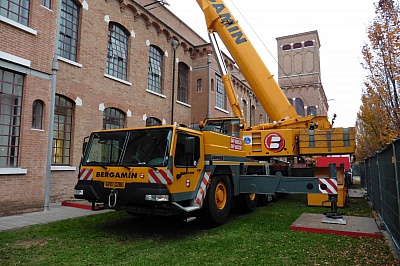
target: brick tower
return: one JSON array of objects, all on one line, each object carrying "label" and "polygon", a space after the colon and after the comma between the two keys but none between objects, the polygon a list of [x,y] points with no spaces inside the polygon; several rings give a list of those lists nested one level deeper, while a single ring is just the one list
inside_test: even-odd
[{"label": "brick tower", "polygon": [[308,115],[321,116],[326,116],[329,108],[328,103],[321,81],[320,61],[319,50],[321,46],[317,30],[276,38],[278,50],[278,62],[279,66],[278,75],[278,83],[288,99],[296,109],[299,115],[304,116]]}]

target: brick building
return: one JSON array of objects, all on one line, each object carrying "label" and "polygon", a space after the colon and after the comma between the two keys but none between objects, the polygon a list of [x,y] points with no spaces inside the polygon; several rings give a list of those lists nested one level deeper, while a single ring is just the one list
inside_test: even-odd
[{"label": "brick building", "polygon": [[[220,117],[233,115],[221,82],[220,73],[210,45],[177,17],[157,1],[149,0],[108,0],[102,1],[80,0],[23,0],[17,1],[3,0],[0,4],[0,124],[0,215],[43,208],[46,194],[45,182],[50,179],[50,201],[62,201],[72,197],[82,150],[82,140],[94,129],[143,126],[156,123],[177,123],[186,125],[203,120],[207,116]],[[253,124],[265,120],[265,113],[231,59],[225,55],[225,63],[232,74],[238,100],[242,105],[246,120]],[[49,135],[53,136],[51,148],[51,174],[47,173],[46,161]],[[51,133],[49,128],[53,101],[54,105],[54,122]],[[60,28],[57,24],[58,14],[60,18]],[[62,2],[60,13],[58,2]],[[210,64],[208,54],[212,54]]]},{"label": "brick building", "polygon": [[298,114],[302,116],[311,115],[326,116],[329,108],[328,101],[323,88],[321,81],[320,58],[319,54],[320,44],[319,36],[317,31],[310,31],[276,38],[278,51],[278,63],[280,67],[278,70],[278,82],[281,88],[288,99],[295,108]]}]

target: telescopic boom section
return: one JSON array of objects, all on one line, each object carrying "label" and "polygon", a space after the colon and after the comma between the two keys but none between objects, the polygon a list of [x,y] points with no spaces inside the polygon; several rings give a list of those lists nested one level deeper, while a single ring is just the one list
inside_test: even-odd
[{"label": "telescopic boom section", "polygon": [[240,105],[236,97],[236,95],[231,78],[232,77],[228,74],[226,66],[222,57],[222,54],[219,48],[216,40],[214,34],[210,33],[209,35],[210,39],[210,41],[215,52],[215,56],[222,74],[221,78],[226,92],[234,115],[234,117],[240,118],[242,125],[243,123],[244,126],[245,122]]},{"label": "telescopic boom section", "polygon": [[226,74],[226,75],[221,76],[222,81],[227,94],[228,99],[231,104],[231,106],[234,117],[240,118],[243,125],[245,122],[241,109],[241,108],[237,100],[231,79],[230,75]]},{"label": "telescopic boom section", "polygon": [[204,14],[207,26],[209,32],[216,32],[224,43],[230,53],[266,112],[271,120],[275,121],[293,119],[299,117],[293,106],[289,102],[251,43],[225,4],[222,0],[196,0]]}]

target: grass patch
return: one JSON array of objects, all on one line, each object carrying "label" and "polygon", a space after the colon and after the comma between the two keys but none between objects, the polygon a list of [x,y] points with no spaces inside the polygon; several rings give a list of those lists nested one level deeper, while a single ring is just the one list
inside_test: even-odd
[{"label": "grass patch", "polygon": [[[322,234],[314,234],[290,230],[289,226],[303,213],[321,213],[328,210],[316,207],[307,207],[306,195],[289,195],[284,198],[258,209],[251,214],[243,215],[232,213],[227,224],[217,228],[205,228],[199,222],[185,223],[176,217],[134,217],[122,212],[111,212],[80,218],[67,220],[15,230],[0,233],[0,265],[176,265],[398,265],[384,239],[377,239],[361,237],[352,237]],[[349,215],[372,217],[372,213],[366,200],[351,199],[351,208],[339,209]]]}]

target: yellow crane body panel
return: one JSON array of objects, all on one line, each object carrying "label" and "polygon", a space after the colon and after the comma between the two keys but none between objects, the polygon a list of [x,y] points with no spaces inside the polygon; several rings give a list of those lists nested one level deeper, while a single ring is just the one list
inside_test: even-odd
[{"label": "yellow crane body panel", "polygon": [[[345,207],[347,193],[347,189],[345,185],[345,168],[338,165],[336,167],[336,171],[338,187],[338,199],[337,206],[340,207]],[[328,195],[322,194],[308,194],[307,197],[308,205],[311,206],[321,206],[330,207],[332,203],[328,202],[327,203],[328,197]],[[314,176],[317,177],[328,177],[329,175],[329,167],[316,167],[314,171]]]},{"label": "yellow crane body panel", "polygon": [[354,126],[349,128],[333,128],[329,130],[310,130],[304,129],[300,130],[299,141],[299,150],[300,154],[305,155],[313,155],[346,154],[350,154],[354,152],[356,143],[355,140],[355,130]]},{"label": "yellow crane body panel", "polygon": [[[328,200],[328,195],[322,194],[307,194],[307,202],[308,206],[317,206],[330,207],[331,203],[326,201]],[[337,207],[341,208],[345,207],[345,202],[347,193],[345,188],[344,185],[338,185],[338,198]]]}]

